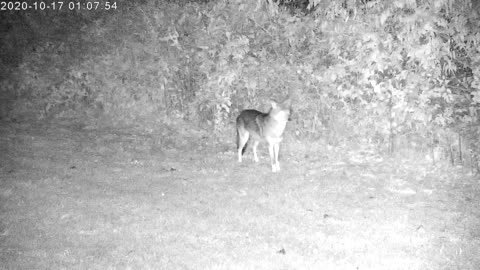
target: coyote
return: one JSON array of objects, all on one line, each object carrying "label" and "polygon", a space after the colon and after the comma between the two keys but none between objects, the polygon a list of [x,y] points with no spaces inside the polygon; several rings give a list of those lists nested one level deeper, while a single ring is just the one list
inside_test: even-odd
[{"label": "coyote", "polygon": [[291,109],[291,102],[288,97],[284,102],[280,103],[271,100],[271,110],[267,113],[263,113],[259,111],[250,109],[242,111],[236,120],[237,140],[238,161],[242,163],[242,157],[247,147],[250,138],[253,139],[253,149],[254,161],[258,163],[257,148],[260,141],[266,141],[268,145],[270,158],[271,160],[272,172],[276,172],[280,171],[280,167],[278,159],[279,149],[279,144],[282,140],[282,135],[289,120]]}]

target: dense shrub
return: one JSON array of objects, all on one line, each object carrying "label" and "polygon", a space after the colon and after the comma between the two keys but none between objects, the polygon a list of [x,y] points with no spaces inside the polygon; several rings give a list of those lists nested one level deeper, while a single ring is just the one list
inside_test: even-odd
[{"label": "dense shrub", "polygon": [[[470,151],[469,162],[478,167],[480,124],[479,118],[480,88],[480,23],[477,4],[471,1],[449,0],[424,2],[403,0],[389,1],[264,1],[233,0],[229,1],[125,1],[115,12],[37,13],[33,15],[2,13],[7,22],[1,30],[8,35],[0,46],[11,53],[2,55],[8,76],[2,79],[2,92],[15,97],[17,111],[9,112],[14,116],[26,111],[35,112],[41,117],[65,115],[67,111],[87,112],[84,117],[106,116],[110,119],[131,122],[140,117],[180,117],[221,132],[231,129],[231,124],[238,111],[246,107],[266,108],[268,99],[282,99],[288,95],[293,97],[296,117],[292,125],[299,137],[313,139],[321,137],[334,144],[352,140],[373,145],[394,152],[406,146],[428,151],[436,147],[444,148],[452,160],[462,159]],[[21,50],[13,50],[12,43]]]}]

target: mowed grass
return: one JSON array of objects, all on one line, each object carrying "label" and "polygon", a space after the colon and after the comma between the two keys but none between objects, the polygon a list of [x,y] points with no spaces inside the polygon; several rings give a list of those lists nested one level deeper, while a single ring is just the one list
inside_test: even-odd
[{"label": "mowed grass", "polygon": [[191,146],[178,149],[162,147],[172,138],[159,138],[153,135],[144,136],[109,130],[92,130],[65,128],[60,126],[26,125],[3,123],[1,127],[0,210],[0,269],[390,269],[478,269],[480,262],[480,185],[478,177],[461,168],[453,168],[443,164],[435,166],[418,158],[404,159],[384,159],[361,150],[349,150],[306,145],[289,140],[282,147],[281,173],[271,174],[266,146],[260,146],[260,163],[252,162],[252,152],[248,151],[242,164],[237,163],[233,145],[209,145],[193,140]]}]

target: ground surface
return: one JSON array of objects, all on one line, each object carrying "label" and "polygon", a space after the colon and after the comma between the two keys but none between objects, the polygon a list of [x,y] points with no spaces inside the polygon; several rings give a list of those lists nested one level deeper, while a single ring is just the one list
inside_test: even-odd
[{"label": "ground surface", "polygon": [[260,162],[254,165],[250,151],[242,164],[237,164],[233,146],[204,144],[201,140],[191,142],[192,148],[164,147],[172,144],[177,138],[160,135],[140,135],[117,130],[96,130],[70,126],[54,125],[0,123],[0,269],[389,269],[480,269],[480,180],[466,170],[414,159],[383,159],[359,150],[341,153],[332,148],[319,148],[286,142],[282,150],[282,173],[271,174],[265,147],[260,145]]}]

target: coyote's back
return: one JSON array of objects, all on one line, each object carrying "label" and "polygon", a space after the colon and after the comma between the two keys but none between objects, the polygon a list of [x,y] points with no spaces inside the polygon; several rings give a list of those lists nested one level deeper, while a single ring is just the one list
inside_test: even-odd
[{"label": "coyote's back", "polygon": [[272,107],[268,113],[263,113],[256,110],[245,110],[241,112],[236,121],[237,137],[237,149],[239,162],[242,162],[242,156],[246,149],[250,139],[253,141],[253,152],[255,162],[258,162],[258,157],[256,152],[258,144],[262,141],[266,141],[268,145],[271,160],[272,170],[274,172],[280,171],[280,166],[278,160],[279,144],[282,140],[282,136],[290,115],[290,100],[288,99],[281,103],[271,102]]}]

